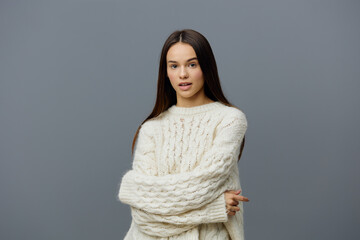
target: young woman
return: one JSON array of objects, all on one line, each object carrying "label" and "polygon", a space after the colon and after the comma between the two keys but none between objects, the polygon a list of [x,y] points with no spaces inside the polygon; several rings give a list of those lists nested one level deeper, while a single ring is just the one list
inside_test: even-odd
[{"label": "young woman", "polygon": [[230,104],[222,92],[215,60],[211,47],[205,37],[198,32],[190,29],[172,32],[166,40],[161,53],[158,78],[156,103],[151,113],[138,128],[133,141],[132,152],[137,139],[132,167],[122,178],[117,199],[131,207],[132,221],[130,228],[124,240],[170,239],[235,240],[244,240],[243,223],[243,201],[250,201],[245,197],[240,195],[241,189],[237,162],[240,158],[244,145],[247,122],[245,114],[239,109]]}]

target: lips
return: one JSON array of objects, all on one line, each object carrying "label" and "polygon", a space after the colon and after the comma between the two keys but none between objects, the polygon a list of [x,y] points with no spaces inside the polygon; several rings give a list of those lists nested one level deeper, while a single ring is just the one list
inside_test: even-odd
[{"label": "lips", "polygon": [[[192,84],[191,83],[183,82],[184,83],[180,83],[179,86],[180,90],[185,91],[189,90],[191,88]],[[188,85],[183,85],[183,86],[180,84],[186,84]]]},{"label": "lips", "polygon": [[178,86],[182,86],[182,84],[187,84],[184,86],[188,85],[191,85],[193,83],[187,82],[182,82],[178,84],[180,85]]}]

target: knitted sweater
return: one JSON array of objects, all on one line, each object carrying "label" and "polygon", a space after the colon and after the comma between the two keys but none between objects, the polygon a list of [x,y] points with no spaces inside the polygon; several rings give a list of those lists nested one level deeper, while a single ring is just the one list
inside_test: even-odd
[{"label": "knitted sweater", "polygon": [[140,128],[131,169],[122,176],[118,197],[121,202],[130,205],[132,218],[131,226],[124,240],[183,239],[219,239],[244,240],[243,221],[243,202],[239,201],[240,210],[233,216],[227,215],[224,191],[241,189],[237,162],[241,144],[247,128],[247,122],[245,114],[239,109],[227,106],[218,101],[194,107],[179,107],[173,105],[158,116],[147,121]]}]

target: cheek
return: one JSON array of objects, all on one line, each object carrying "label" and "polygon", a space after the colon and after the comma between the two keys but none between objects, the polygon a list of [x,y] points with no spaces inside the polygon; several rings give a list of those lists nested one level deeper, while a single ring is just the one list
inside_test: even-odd
[{"label": "cheek", "polygon": [[173,80],[175,76],[176,75],[172,72],[174,71],[168,71],[167,74],[170,80]]},{"label": "cheek", "polygon": [[201,70],[194,72],[193,75],[194,79],[196,79],[196,81],[200,83],[201,82],[203,82],[203,74]]},{"label": "cheek", "polygon": [[171,72],[168,72],[167,74],[171,84],[174,86],[175,83],[176,85],[175,78],[175,74]]}]

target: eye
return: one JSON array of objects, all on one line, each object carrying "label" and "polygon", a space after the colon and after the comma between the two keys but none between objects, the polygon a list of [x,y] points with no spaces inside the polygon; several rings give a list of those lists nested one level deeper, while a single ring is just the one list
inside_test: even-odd
[{"label": "eye", "polygon": [[177,65],[173,64],[169,66],[172,68],[175,68],[176,66]]},{"label": "eye", "polygon": [[191,67],[195,67],[197,65],[194,63],[190,63],[189,66]]}]

